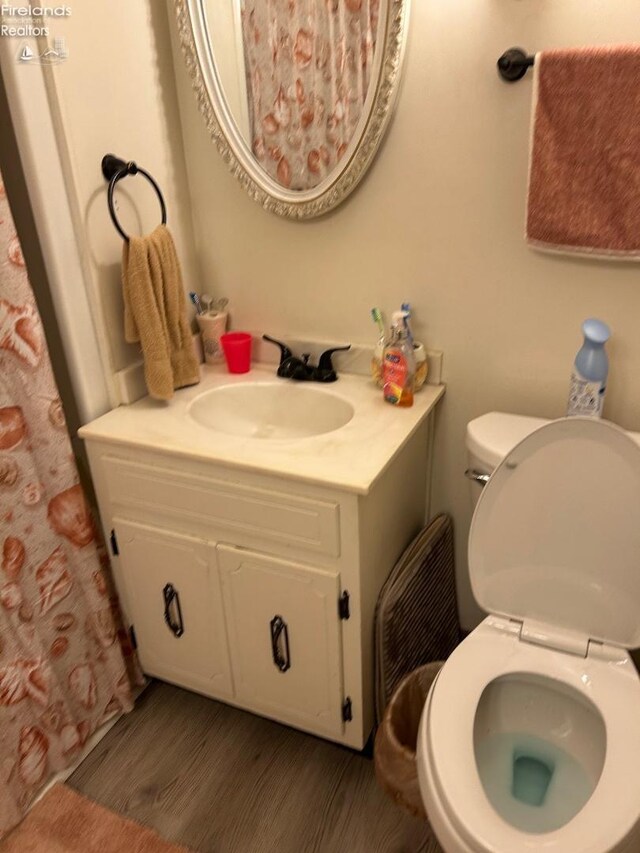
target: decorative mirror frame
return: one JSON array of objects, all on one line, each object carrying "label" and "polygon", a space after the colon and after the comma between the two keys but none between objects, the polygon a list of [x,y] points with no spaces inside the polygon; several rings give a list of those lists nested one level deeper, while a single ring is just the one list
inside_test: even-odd
[{"label": "decorative mirror frame", "polygon": [[311,190],[293,191],[282,187],[265,172],[256,160],[239,131],[225,101],[221,84],[212,62],[207,66],[200,58],[210,57],[211,49],[205,38],[206,28],[200,0],[174,0],[180,44],[199,107],[211,137],[230,170],[250,196],[265,209],[280,216],[300,220],[322,216],[342,202],[355,188],[364,176],[375,155],[390,121],[398,92],[408,26],[410,0],[387,0],[386,26],[381,22],[374,58],[374,68],[362,118],[344,156],[344,165]]}]

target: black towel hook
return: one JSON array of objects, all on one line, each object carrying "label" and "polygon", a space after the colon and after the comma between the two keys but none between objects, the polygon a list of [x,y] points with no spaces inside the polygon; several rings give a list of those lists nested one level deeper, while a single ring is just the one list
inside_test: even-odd
[{"label": "black towel hook", "polygon": [[125,241],[129,242],[129,237],[120,225],[116,215],[113,200],[114,191],[117,182],[127,175],[141,174],[151,183],[158,197],[161,206],[162,224],[166,224],[166,205],[161,191],[157,183],[148,172],[140,167],[133,161],[125,161],[111,154],[106,154],[102,160],[101,166],[104,179],[109,181],[108,194],[108,204],[110,216],[115,227]]},{"label": "black towel hook", "polygon": [[497,62],[497,66],[498,72],[503,79],[508,82],[515,82],[523,78],[528,69],[534,65],[535,61],[535,56],[529,55],[521,48],[516,47],[508,50],[500,56]]}]

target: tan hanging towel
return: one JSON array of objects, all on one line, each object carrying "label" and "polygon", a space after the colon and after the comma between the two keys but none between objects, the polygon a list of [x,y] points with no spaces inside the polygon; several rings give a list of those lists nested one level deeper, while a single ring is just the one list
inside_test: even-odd
[{"label": "tan hanging towel", "polygon": [[533,247],[550,251],[576,253],[611,259],[640,260],[640,45],[554,50],[536,56],[527,220],[527,240]]},{"label": "tan hanging towel", "polygon": [[123,245],[122,278],[124,305],[124,329],[126,342],[135,343],[140,342],[144,360],[144,374],[149,393],[154,399],[169,400],[176,389],[200,382],[199,367],[193,348],[192,338],[187,318],[185,294],[179,262],[172,237],[165,225],[160,225],[150,234],[144,237],[132,237]]}]

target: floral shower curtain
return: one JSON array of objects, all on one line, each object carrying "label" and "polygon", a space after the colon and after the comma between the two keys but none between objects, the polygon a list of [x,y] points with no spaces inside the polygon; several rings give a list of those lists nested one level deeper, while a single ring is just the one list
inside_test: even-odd
[{"label": "floral shower curtain", "polygon": [[96,539],[96,531],[80,485],[44,337],[0,175],[0,835],[12,828],[50,777],[72,763],[90,735],[113,715],[132,708],[130,681],[123,652],[133,673],[135,664],[125,631],[117,629],[118,607],[110,586],[107,555]]},{"label": "floral shower curtain", "polygon": [[360,119],[371,75],[379,15],[379,0],[242,0],[242,24],[253,153],[265,170],[282,186],[300,190],[314,188],[329,174],[344,154]]}]

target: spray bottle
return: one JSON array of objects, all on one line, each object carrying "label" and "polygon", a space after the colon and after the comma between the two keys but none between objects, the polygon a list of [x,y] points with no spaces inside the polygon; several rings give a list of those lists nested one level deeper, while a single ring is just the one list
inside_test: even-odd
[{"label": "spray bottle", "polygon": [[584,342],[576,357],[572,373],[567,413],[568,416],[583,416],[600,418],[602,414],[608,371],[608,357],[604,347],[611,334],[609,327],[601,320],[591,318],[584,321],[582,328]]}]

